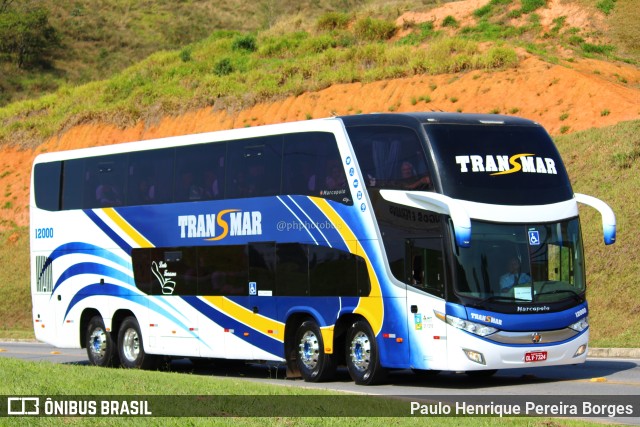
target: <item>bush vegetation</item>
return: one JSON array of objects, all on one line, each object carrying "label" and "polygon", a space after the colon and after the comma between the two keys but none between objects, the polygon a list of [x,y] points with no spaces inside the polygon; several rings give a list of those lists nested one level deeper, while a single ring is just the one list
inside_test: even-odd
[{"label": "bush vegetation", "polygon": [[366,82],[425,73],[431,74],[479,69],[492,69],[516,66],[518,60],[514,49],[506,45],[496,45],[481,52],[476,41],[459,37],[433,37],[427,47],[421,48],[405,43],[380,43],[395,33],[395,25],[389,21],[368,18],[355,22],[353,29],[314,33],[300,30],[281,34],[261,32],[254,35],[235,31],[217,31],[202,41],[187,46],[178,51],[159,52],[107,80],[76,87],[65,87],[55,93],[36,99],[15,103],[0,110],[0,142],[18,143],[25,147],[33,147],[45,138],[72,124],[96,120],[122,125],[132,124],[139,120],[206,106],[226,107],[228,101],[245,106],[283,96],[321,89],[335,83]]}]

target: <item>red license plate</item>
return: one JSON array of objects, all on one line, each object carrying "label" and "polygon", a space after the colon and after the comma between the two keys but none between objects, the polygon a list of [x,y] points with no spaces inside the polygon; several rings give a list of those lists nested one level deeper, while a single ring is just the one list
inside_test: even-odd
[{"label": "red license plate", "polygon": [[547,352],[545,351],[541,351],[537,352],[529,352],[525,353],[525,362],[538,362],[547,360]]}]

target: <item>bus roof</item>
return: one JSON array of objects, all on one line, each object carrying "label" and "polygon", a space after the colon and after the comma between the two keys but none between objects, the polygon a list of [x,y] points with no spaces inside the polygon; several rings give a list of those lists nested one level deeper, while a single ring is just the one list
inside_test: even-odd
[{"label": "bus roof", "polygon": [[434,112],[411,112],[409,113],[375,113],[323,118],[312,120],[288,122],[244,128],[240,128],[144,140],[54,152],[44,153],[37,156],[34,163],[68,159],[96,155],[100,155],[185,145],[246,138],[281,133],[312,131],[327,131],[331,126],[327,124],[338,119],[346,126],[371,125],[377,124],[414,126],[422,124],[456,124],[469,125],[476,124],[499,125],[541,126],[531,120],[510,116],[490,114],[477,114]]},{"label": "bus roof", "polygon": [[408,113],[378,113],[343,116],[338,117],[348,126],[352,126],[372,124],[376,123],[381,124],[408,124],[418,122],[422,124],[449,124],[472,125],[482,124],[495,125],[541,126],[537,123],[527,119],[511,116],[492,114],[457,113],[443,112],[410,112]]}]

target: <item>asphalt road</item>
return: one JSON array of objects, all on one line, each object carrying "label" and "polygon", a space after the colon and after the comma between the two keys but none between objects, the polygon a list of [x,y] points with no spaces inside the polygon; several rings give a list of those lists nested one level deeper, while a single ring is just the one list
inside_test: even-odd
[{"label": "asphalt road", "polygon": [[[195,374],[242,378],[246,380],[291,386],[328,389],[337,391],[396,396],[547,396],[637,396],[640,400],[640,359],[604,358],[589,358],[585,364],[553,367],[526,368],[500,371],[493,377],[486,379],[471,379],[462,373],[444,373],[428,378],[419,378],[410,371],[396,371],[391,373],[386,384],[366,387],[354,385],[345,369],[339,371],[336,380],[328,383],[313,384],[298,380],[285,379],[285,368],[271,365],[238,363],[219,366],[212,364],[193,364],[186,359],[174,360],[169,370]],[[25,360],[84,365],[88,364],[85,349],[58,349],[42,343],[0,342],[0,357],[11,357]],[[616,418],[603,419],[624,424],[640,425],[640,418]]]}]

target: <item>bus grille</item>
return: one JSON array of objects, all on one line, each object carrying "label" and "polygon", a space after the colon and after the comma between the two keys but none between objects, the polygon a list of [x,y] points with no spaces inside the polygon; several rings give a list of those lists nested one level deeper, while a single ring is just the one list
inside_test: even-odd
[{"label": "bus grille", "polygon": [[44,256],[36,256],[36,260],[37,288],[37,292],[42,293],[51,293],[52,289],[52,273],[51,269],[52,263],[46,264],[48,257]]}]

